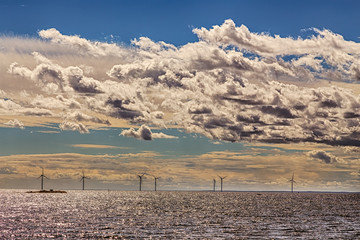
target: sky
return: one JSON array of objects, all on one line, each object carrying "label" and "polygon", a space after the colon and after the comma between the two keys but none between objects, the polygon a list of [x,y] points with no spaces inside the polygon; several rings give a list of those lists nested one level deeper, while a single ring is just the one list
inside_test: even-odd
[{"label": "sky", "polygon": [[145,173],[143,190],[154,189],[154,177],[159,177],[158,190],[211,190],[216,179],[216,190],[220,189],[220,176],[224,176],[224,190],[249,191],[290,191],[290,180],[294,174],[295,191],[359,191],[360,171],[360,41],[358,1],[258,1],[135,1],[0,1],[0,164],[0,188],[35,189],[40,187],[39,177],[43,168],[46,176],[45,188],[62,189],[80,189],[82,172],[88,177],[85,186],[89,189],[138,190],[138,174]]}]

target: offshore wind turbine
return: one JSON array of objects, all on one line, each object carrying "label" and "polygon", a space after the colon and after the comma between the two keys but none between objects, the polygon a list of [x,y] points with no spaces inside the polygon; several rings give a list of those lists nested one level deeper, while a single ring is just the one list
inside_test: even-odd
[{"label": "offshore wind turbine", "polygon": [[225,175],[224,177],[218,176],[220,178],[221,182],[221,193],[223,190],[223,179],[227,178],[226,177]]},{"label": "offshore wind turbine", "polygon": [[85,176],[84,171],[83,169],[82,174],[82,176],[80,180],[81,182],[82,180],[82,190],[86,189],[85,188],[85,179],[89,179],[89,178]]},{"label": "offshore wind turbine", "polygon": [[42,174],[37,178],[41,178],[41,190],[44,190],[44,186],[43,188],[44,184],[44,178],[50,179],[44,175],[44,170],[42,167]]},{"label": "offshore wind turbine", "polygon": [[292,178],[288,181],[291,182],[291,191],[293,194],[293,185],[296,181],[294,179],[294,172],[292,176]]},{"label": "offshore wind turbine", "polygon": [[154,182],[155,186],[154,184],[154,190],[157,191],[157,181],[160,177],[153,176],[154,178]]},{"label": "offshore wind turbine", "polygon": [[143,174],[136,175],[139,177],[139,191],[143,190],[142,189],[142,180],[143,176],[147,173],[143,173]]}]

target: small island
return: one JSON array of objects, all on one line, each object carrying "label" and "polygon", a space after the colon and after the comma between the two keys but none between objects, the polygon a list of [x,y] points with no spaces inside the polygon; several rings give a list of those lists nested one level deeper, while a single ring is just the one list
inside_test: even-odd
[{"label": "small island", "polygon": [[61,190],[57,190],[49,189],[51,190],[46,190],[32,191],[28,191],[25,193],[68,193],[65,191]]}]

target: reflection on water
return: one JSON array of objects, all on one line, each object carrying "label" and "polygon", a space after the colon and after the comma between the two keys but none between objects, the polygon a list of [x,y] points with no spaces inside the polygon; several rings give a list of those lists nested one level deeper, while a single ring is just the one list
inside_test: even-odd
[{"label": "reflection on water", "polygon": [[112,239],[121,238],[145,238],[166,239],[170,238],[185,239],[210,239],[272,238],[279,239],[283,238],[340,239],[360,239],[360,194],[318,193],[293,193],[219,192],[146,192],[98,191],[70,191],[66,194],[31,194],[20,191],[0,191],[0,239],[10,239],[69,238],[80,239],[108,238]]}]

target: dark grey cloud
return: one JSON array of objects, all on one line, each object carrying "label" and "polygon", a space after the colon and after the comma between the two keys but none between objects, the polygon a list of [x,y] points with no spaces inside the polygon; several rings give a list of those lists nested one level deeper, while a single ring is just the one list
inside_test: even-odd
[{"label": "dark grey cloud", "polygon": [[112,106],[113,110],[111,114],[114,117],[128,119],[134,119],[134,118],[142,116],[142,113],[138,111],[127,108],[126,106],[129,105],[130,101],[131,100],[114,99],[116,100],[110,99],[106,102],[106,103]]},{"label": "dark grey cloud", "polygon": [[260,120],[260,116],[258,115],[253,115],[239,114],[236,116],[236,120],[239,122],[251,123],[251,124],[255,123],[264,124],[264,122]]},{"label": "dark grey cloud", "polygon": [[192,114],[210,114],[212,113],[212,109],[209,107],[203,106],[205,105],[202,105],[198,106],[194,106],[191,108],[189,108],[189,113]]},{"label": "dark grey cloud", "polygon": [[101,87],[98,81],[95,80],[90,78],[85,78],[82,76],[69,76],[69,82],[71,87],[76,91],[82,93],[103,93],[103,90],[102,92]]},{"label": "dark grey cloud", "polygon": [[209,117],[207,121],[205,122],[204,127],[206,128],[210,128],[225,127],[231,124],[233,124],[233,122],[229,119],[224,116],[225,117],[212,116],[214,117]]},{"label": "dark grey cloud", "polygon": [[345,112],[344,114],[344,118],[360,118],[360,113],[350,112]]},{"label": "dark grey cloud", "polygon": [[266,106],[262,106],[261,109],[262,112],[267,114],[271,114],[276,116],[280,118],[295,118],[295,116],[293,115],[289,109],[281,107]]},{"label": "dark grey cloud", "polygon": [[339,107],[337,103],[335,101],[328,99],[330,100],[325,100],[320,103],[321,105],[321,107],[334,108]]},{"label": "dark grey cloud", "polygon": [[337,157],[331,154],[324,151],[319,150],[315,150],[308,153],[308,156],[314,159],[318,159],[327,164],[336,163],[337,161]]}]

